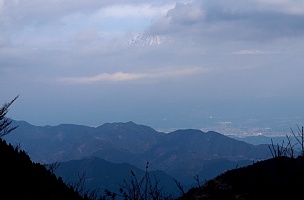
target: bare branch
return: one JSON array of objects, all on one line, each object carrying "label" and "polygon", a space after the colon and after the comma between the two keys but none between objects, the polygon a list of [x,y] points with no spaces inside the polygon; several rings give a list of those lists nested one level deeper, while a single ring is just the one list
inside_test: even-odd
[{"label": "bare branch", "polygon": [[19,96],[18,94],[12,101],[8,103],[4,103],[4,104],[0,109],[0,138],[8,134],[12,131],[16,129],[19,126],[10,127],[12,120],[8,118],[6,118],[6,114],[8,113],[8,110],[11,105]]}]

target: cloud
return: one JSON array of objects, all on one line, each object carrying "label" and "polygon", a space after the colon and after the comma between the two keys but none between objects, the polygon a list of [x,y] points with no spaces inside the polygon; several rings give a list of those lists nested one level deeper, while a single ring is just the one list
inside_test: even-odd
[{"label": "cloud", "polygon": [[208,70],[196,67],[195,68],[183,69],[182,69],[161,70],[148,73],[128,73],[124,72],[108,73],[102,73],[95,76],[85,77],[65,77],[57,78],[56,81],[61,83],[80,84],[87,84],[99,82],[120,82],[133,81],[146,79],[150,80],[154,80],[162,78],[180,78],[182,77],[196,75],[206,71]]},{"label": "cloud", "polygon": [[304,4],[299,1],[277,1],[273,1],[251,0],[240,1],[238,0],[229,0],[223,1],[215,0],[213,1],[197,1],[189,3],[178,3],[175,7],[168,11],[166,15],[154,23],[147,30],[147,34],[171,35],[177,38],[191,38],[199,42],[206,40],[223,40],[227,41],[231,40],[236,41],[257,41],[274,40],[280,38],[285,38],[302,37],[304,34],[304,28],[303,24],[304,18]]},{"label": "cloud", "polygon": [[[183,45],[192,44],[202,45],[207,41],[258,41],[273,40],[280,38],[300,37],[304,35],[303,17],[304,5],[299,1],[250,0],[202,1],[147,1],[125,1],[121,0],[105,1],[92,0],[88,1],[76,0],[51,1],[43,2],[38,0],[18,1],[0,0],[0,25],[1,29],[0,38],[6,38],[16,46],[29,46],[33,48],[46,48],[51,49],[57,44],[68,48],[70,44],[79,44],[83,38],[77,37],[88,30],[95,35],[85,40],[90,44],[102,44],[106,41],[114,39],[120,42],[128,41],[134,35],[144,31],[146,35],[166,35],[169,40],[178,41]],[[1,42],[1,46],[9,44]]]},{"label": "cloud", "polygon": [[300,0],[257,0],[258,3],[275,11],[287,13],[285,14],[302,15],[304,14],[304,2]]},{"label": "cloud", "polygon": [[[83,33],[89,31],[95,34],[94,39],[87,38],[87,43],[104,44],[110,40],[116,40],[120,42],[125,42],[130,39],[132,35],[142,31],[149,25],[153,19],[163,15],[175,5],[170,1],[163,2],[161,1],[141,1],[137,0],[128,1],[118,0],[104,1],[92,0],[88,1],[76,0],[48,1],[31,0],[25,1],[0,0],[0,38],[4,38],[18,48],[22,47],[31,48],[36,48],[40,50],[46,49],[66,48],[83,48],[80,46],[74,47],[83,41],[83,37],[79,38],[77,37]],[[8,45],[1,40],[1,46]]]},{"label": "cloud", "polygon": [[249,50],[241,50],[233,53],[233,54],[248,55],[265,54],[269,54],[276,53],[278,52],[268,52],[260,50],[253,50],[247,49]]},{"label": "cloud", "polygon": [[102,73],[98,75],[90,77],[70,77],[60,78],[57,80],[61,82],[76,83],[92,83],[102,81],[109,81],[113,82],[122,81],[127,81],[139,79],[145,77],[145,75],[144,74],[136,73],[129,73],[117,72],[112,74],[108,73]]},{"label": "cloud", "polygon": [[204,12],[201,6],[202,5],[197,3],[193,3],[185,4],[177,3],[175,7],[173,9],[169,10],[166,16],[166,17],[170,22],[182,24],[191,24],[199,22],[203,20],[204,16]]},{"label": "cloud", "polygon": [[153,35],[154,34],[158,34],[163,35],[169,33],[174,33],[176,30],[179,31],[184,28],[190,27],[194,24],[200,23],[203,21],[204,17],[204,12],[202,8],[202,4],[200,3],[195,2],[193,3],[178,3],[171,9],[162,17],[160,18],[150,27],[148,29],[146,32]]},{"label": "cloud", "polygon": [[114,5],[103,8],[99,10],[98,14],[103,17],[113,17],[117,18],[130,17],[144,17],[146,16],[151,17],[155,16],[164,15],[167,11],[173,7],[173,4],[164,5],[158,6],[152,6],[151,4],[147,4],[143,3],[145,4],[134,4],[136,5],[128,4],[124,4]]},{"label": "cloud", "polygon": [[166,12],[173,4],[169,2],[167,3],[152,3],[148,1],[138,1],[140,0],[130,1],[116,0],[106,1],[92,0],[88,1],[78,0],[46,1],[34,0],[21,1],[2,0],[0,2],[0,24],[4,19],[11,23],[25,26],[28,25],[44,25],[60,21],[60,19],[67,17],[67,16],[82,15],[86,17],[96,16],[96,12],[99,16],[106,17],[114,17],[147,16],[154,16]]},{"label": "cloud", "polygon": [[[243,105],[248,97],[248,101],[252,102],[268,93],[285,96],[289,102],[292,95],[296,99],[303,99],[303,94],[298,90],[303,72],[304,32],[303,15],[304,1],[296,0],[213,0],[112,0],[108,1],[92,0],[62,0],[58,1],[24,0],[0,0],[0,70],[2,93],[8,95],[24,93],[28,98],[21,108],[33,108],[32,102],[40,102],[39,113],[52,113],[55,109],[47,110],[56,107],[61,111],[69,106],[72,110],[87,98],[90,102],[83,112],[94,111],[99,108],[120,106],[131,109],[133,113],[141,113],[143,107],[156,112],[158,106],[161,110],[159,119],[163,119],[165,109],[170,108],[167,113],[188,107],[191,114],[193,109],[202,112],[192,105],[200,104],[203,110],[209,108],[211,113],[205,116],[213,116],[215,110],[219,110],[218,106],[211,106],[214,101],[225,107],[227,100],[232,103]],[[159,36],[169,41],[155,46],[131,46],[127,44],[133,36],[143,32],[143,39]],[[167,100],[183,103],[170,107],[166,103],[159,107],[159,103]],[[127,103],[134,102],[134,111]],[[31,113],[21,109],[26,117]],[[96,111],[104,116],[110,116],[110,114]],[[91,117],[100,120],[102,116],[98,115]],[[45,123],[49,122],[50,118],[47,114]],[[186,111],[180,115],[175,113],[174,116],[183,116]],[[122,96],[129,96],[127,102]],[[66,116],[72,120],[75,115]],[[58,113],[54,113],[54,118],[58,118]],[[104,93],[109,92],[105,100]],[[120,112],[112,115],[121,116]],[[140,108],[138,102],[143,103]],[[7,85],[11,86],[8,92]],[[171,120],[167,117],[167,122]]]}]

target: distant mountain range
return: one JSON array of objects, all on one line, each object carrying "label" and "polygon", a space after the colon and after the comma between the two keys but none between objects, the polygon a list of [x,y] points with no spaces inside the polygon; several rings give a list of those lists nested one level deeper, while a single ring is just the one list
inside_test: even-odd
[{"label": "distant mountain range", "polygon": [[[16,130],[0,139],[1,146],[2,174],[3,179],[1,183],[5,185],[5,190],[1,197],[21,197],[20,195],[32,197],[71,195],[68,199],[81,198],[78,194],[85,194],[76,188],[83,172],[84,178],[80,186],[85,186],[84,192],[98,190],[100,195],[104,195],[103,190],[107,189],[113,192],[119,193],[120,188],[135,177],[139,180],[143,177],[150,177],[164,192],[172,194],[178,199],[295,199],[300,195],[296,192],[301,190],[303,179],[303,157],[295,152],[288,157],[278,154],[274,157],[270,156],[270,145],[254,145],[228,137],[214,131],[204,132],[193,129],[178,130],[168,133],[159,132],[147,126],[136,124],[132,122],[122,123],[107,123],[95,128],[70,124],[54,126],[34,126],[28,123],[20,121],[14,121],[12,126],[19,126]],[[57,159],[55,165],[60,167],[47,171],[41,163],[33,162],[29,159],[34,155],[36,159],[49,160]],[[278,153],[285,148],[271,146]],[[186,192],[181,195],[179,186]],[[47,167],[54,166],[53,160]],[[148,169],[150,176],[145,176]],[[7,145],[2,139],[11,144]]]},{"label": "distant mountain range", "polygon": [[64,162],[74,160],[79,160],[92,157],[97,157],[113,163],[128,163],[144,170],[146,162],[149,161],[151,170],[161,170],[180,181],[186,185],[195,183],[193,176],[197,174],[201,175],[201,180],[209,179],[221,172],[238,166],[242,166],[253,162],[270,158],[272,156],[268,145],[254,145],[228,137],[214,131],[204,132],[199,130],[191,129],[178,130],[168,133],[159,132],[148,126],[135,124],[134,122],[118,123],[107,123],[97,127],[91,127],[79,125],[68,124],[64,124],[56,126],[35,126],[23,121],[14,121],[12,125],[18,125],[18,128],[12,133],[4,137],[5,140],[13,144],[20,144],[22,148],[28,153],[33,161],[43,163]]},{"label": "distant mountain range", "polygon": [[21,143],[21,147],[27,151],[33,161],[41,163],[48,163],[82,159],[94,156],[101,158],[114,163],[122,163],[127,162],[142,169],[145,167],[146,160],[150,162],[150,166],[152,170],[161,170],[176,178],[185,179],[185,177],[191,177],[201,171],[209,160],[222,159],[232,162],[238,162],[242,160],[255,161],[266,159],[271,157],[268,145],[254,145],[228,137],[214,131],[204,132],[199,130],[189,129],[179,130],[168,133],[159,132],[147,126],[135,124],[134,122],[118,123],[107,123],[95,128],[86,126],[69,124],[64,124],[56,126],[35,126],[23,121],[14,121],[12,125],[18,125],[18,128],[12,133],[3,138],[13,144]]}]

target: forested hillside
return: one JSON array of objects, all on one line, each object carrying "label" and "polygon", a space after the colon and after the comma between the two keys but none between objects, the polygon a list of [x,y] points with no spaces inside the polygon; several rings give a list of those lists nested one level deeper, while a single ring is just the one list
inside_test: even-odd
[{"label": "forested hillside", "polygon": [[68,186],[63,182],[61,178],[57,178],[52,172],[46,169],[44,165],[37,163],[32,162],[24,150],[19,150],[18,146],[14,147],[6,142],[0,138],[0,184],[1,184],[0,191],[0,199],[42,199],[46,200],[50,199],[63,200],[79,200],[83,199],[73,188]]},{"label": "forested hillside", "polygon": [[304,196],[301,194],[304,184],[304,158],[301,156],[294,158],[283,156],[258,162],[252,165],[237,169],[234,169],[220,175],[201,186],[190,190],[184,195],[178,199],[181,200],[200,200],[198,199],[207,200],[233,200],[242,199],[246,200],[267,199],[300,199]]},{"label": "forested hillside", "polygon": [[0,178],[0,199],[29,199],[33,200],[38,199],[42,199],[49,200],[47,199],[66,200],[79,200],[83,199],[77,190],[71,186],[67,186],[61,179],[56,177],[52,170],[47,170],[45,166],[39,163],[32,162],[26,151],[20,149],[20,145],[13,146],[2,139],[3,136],[7,135],[17,128],[19,126],[11,126],[12,120],[6,117],[8,110],[11,105],[18,97],[18,96],[8,103],[4,103],[0,110]]}]

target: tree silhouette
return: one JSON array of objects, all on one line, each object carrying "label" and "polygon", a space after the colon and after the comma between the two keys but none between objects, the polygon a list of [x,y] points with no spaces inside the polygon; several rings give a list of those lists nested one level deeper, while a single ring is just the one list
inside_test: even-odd
[{"label": "tree silhouette", "polygon": [[2,107],[0,109],[0,138],[8,134],[12,131],[17,128],[17,126],[11,127],[10,126],[12,122],[12,120],[6,117],[8,110],[11,105],[19,96],[18,94],[13,100],[8,103],[4,103]]},{"label": "tree silhouette", "polygon": [[20,146],[13,147],[11,144],[7,144],[5,140],[1,138],[17,128],[17,126],[11,126],[12,120],[6,117],[10,105],[18,98],[19,94],[13,100],[8,103],[5,103],[0,109],[0,175],[0,199],[29,199],[34,200],[38,199],[51,200],[55,199],[62,200],[94,200],[89,196],[82,197],[80,193],[74,188],[65,184],[60,177],[57,178],[53,171],[57,164],[52,165],[49,171],[43,164],[32,162],[30,158],[25,151],[20,149]]},{"label": "tree silhouette", "polygon": [[298,142],[301,147],[300,146],[301,150],[300,148],[301,152],[301,156],[304,156],[304,126],[303,126],[300,128],[297,124],[298,131],[297,135],[293,130],[292,128],[291,131],[291,132],[294,137]]},{"label": "tree silhouette", "polygon": [[106,189],[105,191],[105,195],[101,197],[101,200],[114,200],[118,197],[122,198],[125,200],[172,200],[177,199],[171,194],[167,194],[164,190],[164,188],[159,185],[160,180],[158,180],[154,175],[154,182],[151,178],[149,170],[148,171],[149,162],[147,162],[146,165],[146,169],[145,173],[143,177],[139,178],[136,175],[133,171],[131,171],[131,175],[132,175],[130,180],[123,180],[124,184],[120,187],[119,193],[112,192]]}]

